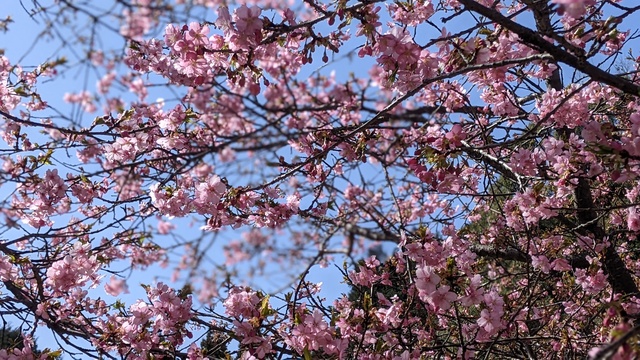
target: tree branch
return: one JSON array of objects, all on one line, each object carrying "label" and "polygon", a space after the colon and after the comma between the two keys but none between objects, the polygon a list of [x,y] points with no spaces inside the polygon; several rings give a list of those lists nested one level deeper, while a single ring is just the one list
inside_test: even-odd
[{"label": "tree branch", "polygon": [[560,47],[549,42],[538,33],[513,21],[496,10],[491,8],[487,8],[474,0],[458,0],[469,10],[475,12],[492,20],[507,29],[518,35],[524,44],[549,54],[556,60],[566,64],[588,75],[592,80],[603,83],[618,89],[628,94],[636,96],[640,94],[640,87],[632,82],[603,70],[591,64],[582,56],[577,56]]}]

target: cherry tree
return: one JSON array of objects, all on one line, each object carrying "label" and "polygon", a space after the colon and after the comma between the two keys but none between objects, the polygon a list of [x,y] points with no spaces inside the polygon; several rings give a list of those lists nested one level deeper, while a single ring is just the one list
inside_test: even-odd
[{"label": "cherry tree", "polygon": [[[187,0],[23,1],[15,9],[27,13],[30,26],[40,26],[39,46],[13,59],[8,46],[0,57],[1,161],[0,317],[22,331],[22,342],[0,350],[0,359],[100,358],[127,359],[282,359],[559,358],[632,359],[640,354],[640,296],[637,279],[640,274],[640,112],[637,43],[640,6],[629,0],[569,0],[249,1]],[[310,271],[337,269],[342,274],[319,283],[309,280]],[[327,299],[322,288],[349,285],[350,293]],[[12,18],[0,16],[0,30],[14,37]],[[34,339],[45,331],[57,342],[36,347]],[[153,280],[160,268],[171,276]],[[131,302],[125,293],[142,294]]]}]

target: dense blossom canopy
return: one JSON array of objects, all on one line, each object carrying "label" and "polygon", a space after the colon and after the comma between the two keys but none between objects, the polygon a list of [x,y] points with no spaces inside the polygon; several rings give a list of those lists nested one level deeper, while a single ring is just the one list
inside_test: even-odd
[{"label": "dense blossom canopy", "polygon": [[[595,358],[631,359],[640,356],[640,87],[638,47],[640,8],[634,0],[456,0],[360,1],[86,0],[20,1],[18,22],[0,13],[0,30],[13,39],[0,54],[0,214],[0,318],[22,332],[22,344],[2,345],[0,359],[100,358],[125,359],[260,359]],[[21,21],[42,31],[26,55],[12,52]],[[314,283],[309,274],[322,268],[343,274]],[[349,292],[329,299],[323,291],[344,283]],[[53,339],[35,349],[35,338]]]}]

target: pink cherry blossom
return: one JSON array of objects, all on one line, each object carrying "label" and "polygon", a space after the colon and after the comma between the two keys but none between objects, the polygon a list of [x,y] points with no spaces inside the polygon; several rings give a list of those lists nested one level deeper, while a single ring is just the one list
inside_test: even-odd
[{"label": "pink cherry blossom", "polygon": [[595,5],[595,0],[553,0],[552,2],[556,4],[560,5],[560,11],[574,18],[578,18],[584,14],[586,10],[586,6],[590,6]]},{"label": "pink cherry blossom", "polygon": [[239,32],[243,34],[254,34],[260,31],[263,27],[263,23],[261,19],[259,19],[262,10],[255,6],[247,7],[245,4],[235,10],[233,18],[234,18],[236,27]]},{"label": "pink cherry blossom", "polygon": [[111,276],[110,281],[106,286],[105,284],[105,292],[110,295],[113,296],[117,296],[122,293],[129,293],[127,284],[126,283],[123,279],[120,279],[115,276]]}]

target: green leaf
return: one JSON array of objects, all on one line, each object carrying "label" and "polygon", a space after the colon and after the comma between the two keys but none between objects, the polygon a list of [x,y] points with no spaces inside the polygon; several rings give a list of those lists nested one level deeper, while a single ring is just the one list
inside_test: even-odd
[{"label": "green leaf", "polygon": [[309,350],[307,349],[309,348],[305,348],[303,353],[304,357],[305,360],[312,360],[311,354]]},{"label": "green leaf", "polygon": [[45,354],[48,356],[47,359],[55,359],[60,358],[62,354],[62,350],[50,351],[49,349],[45,349],[45,351],[43,351],[43,354]]},{"label": "green leaf", "polygon": [[53,153],[53,149],[49,149],[46,154],[42,157],[40,158],[39,163],[45,165],[53,165],[53,164],[50,160]]},{"label": "green leaf", "polygon": [[105,124],[105,121],[103,116],[99,116],[95,118],[93,124],[94,126],[101,125]]},{"label": "green leaf", "polygon": [[262,317],[266,317],[272,314],[274,312],[273,311],[269,306],[270,295],[266,295],[261,301],[260,309],[260,313]]},{"label": "green leaf", "polygon": [[373,302],[372,304],[372,299],[370,295],[370,294],[365,292],[362,305],[364,311],[365,310],[368,314],[369,309],[371,309]]}]

